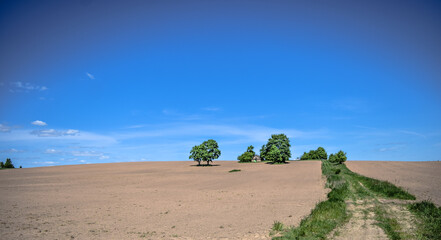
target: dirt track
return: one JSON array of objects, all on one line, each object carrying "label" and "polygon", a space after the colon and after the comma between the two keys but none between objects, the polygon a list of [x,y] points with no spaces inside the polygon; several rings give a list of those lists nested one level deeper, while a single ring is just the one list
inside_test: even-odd
[{"label": "dirt track", "polygon": [[376,161],[349,161],[345,164],[353,171],[366,176],[382,180],[386,180],[409,191],[409,192],[417,196],[417,200],[424,200],[429,199],[439,206],[441,206],[441,162],[398,162]]},{"label": "dirt track", "polygon": [[[194,167],[192,162],[155,162],[62,166],[27,169],[0,170],[0,236],[4,239],[72,239],[206,239],[210,238],[251,239],[266,239],[273,222],[277,220],[290,225],[298,224],[303,216],[308,215],[317,202],[326,198],[326,192],[318,161],[301,162],[292,162],[286,165],[250,164],[240,164],[235,162],[217,161],[218,166],[210,167]],[[231,169],[241,169],[241,172],[229,173]]]}]

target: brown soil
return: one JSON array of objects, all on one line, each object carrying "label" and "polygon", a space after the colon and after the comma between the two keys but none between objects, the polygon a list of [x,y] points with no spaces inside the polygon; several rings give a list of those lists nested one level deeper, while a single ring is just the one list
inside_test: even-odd
[{"label": "brown soil", "polygon": [[441,206],[441,162],[398,162],[376,161],[348,161],[346,164],[350,170],[369,177],[388,181],[407,190],[416,196],[418,200],[424,200],[429,199],[439,206]]},{"label": "brown soil", "polygon": [[[220,166],[206,167],[194,167],[192,162],[152,162],[62,166],[27,169],[0,170],[0,235],[2,239],[186,239],[268,239],[270,229],[274,221],[280,221],[288,225],[297,225],[304,216],[308,215],[317,202],[326,198],[326,194],[319,161],[291,162],[285,165],[270,165],[262,163],[243,164],[225,161],[215,161]],[[241,169],[240,172],[228,173],[233,169]]]},{"label": "brown soil", "polygon": [[384,232],[381,228],[376,225],[375,215],[373,211],[375,204],[371,201],[366,201],[358,200],[354,202],[352,201],[347,203],[347,210],[351,213],[351,217],[348,223],[343,226],[335,231],[333,235],[332,239],[339,240],[355,240],[388,239],[387,235]]}]

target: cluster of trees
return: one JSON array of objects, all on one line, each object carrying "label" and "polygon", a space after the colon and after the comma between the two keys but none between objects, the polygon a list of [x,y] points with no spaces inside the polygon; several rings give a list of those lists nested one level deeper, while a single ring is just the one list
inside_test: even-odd
[{"label": "cluster of trees", "polygon": [[237,158],[239,161],[240,162],[251,162],[256,154],[255,153],[253,150],[254,150],[254,146],[250,145],[247,149],[247,151],[245,152]]},{"label": "cluster of trees", "polygon": [[328,159],[328,156],[326,150],[322,147],[318,147],[317,150],[310,150],[308,153],[304,152],[305,153],[301,156],[300,160],[324,160]]},{"label": "cluster of trees", "polygon": [[[290,147],[291,147],[289,139],[285,134],[273,134],[268,141],[266,145],[263,145],[260,151],[260,157],[262,161],[269,161],[273,163],[284,163],[289,160],[291,156]],[[220,156],[221,152],[219,149],[218,143],[214,140],[210,139],[210,140],[205,141],[200,145],[196,145],[191,149],[189,159],[193,159],[193,160],[198,162],[198,165],[201,165],[201,162],[206,162],[206,165],[210,165],[212,161]],[[251,162],[256,154],[254,151],[254,146],[250,145],[247,149],[248,150],[238,157],[239,162]]]},{"label": "cluster of trees", "polygon": [[330,162],[335,163],[341,164],[347,160],[347,158],[346,153],[341,150],[335,154],[330,154],[329,159]]},{"label": "cluster of trees", "polygon": [[260,151],[260,156],[263,162],[264,161],[269,161],[273,163],[284,163],[289,160],[291,156],[290,147],[291,147],[289,139],[285,134],[273,134],[270,139],[268,139],[267,145],[263,145]]},{"label": "cluster of trees", "polygon": [[[268,140],[267,144],[263,145],[260,151],[260,157],[262,161],[269,161],[273,163],[285,163],[291,156],[290,147],[291,147],[289,138],[284,134],[273,134]],[[193,159],[199,163],[197,164],[201,166],[201,162],[206,162],[206,165],[210,165],[213,160],[218,158],[221,154],[218,144],[214,139],[210,139],[200,144],[195,146],[191,149],[189,159]],[[310,150],[308,153],[304,152],[300,159],[303,160],[325,160],[327,159],[331,162],[341,164],[347,160],[346,153],[341,150],[334,154],[329,154],[329,159],[326,151],[323,147],[319,147],[315,150]],[[239,162],[251,162],[256,154],[252,145],[250,145],[245,152],[238,157]],[[13,166],[9,158],[6,163]],[[3,161],[2,164],[1,162],[3,169]]]},{"label": "cluster of trees", "polygon": [[216,159],[221,155],[221,151],[219,149],[218,143],[214,140],[213,139],[209,139],[209,140],[203,142],[202,144],[194,146],[190,152],[190,154],[189,159],[193,159],[198,162],[198,166],[200,166],[202,162],[206,162],[207,167],[214,159]]},{"label": "cluster of trees", "polygon": [[326,150],[322,147],[318,147],[317,150],[310,150],[308,153],[304,152],[300,159],[303,160],[325,160],[327,159],[331,162],[340,164],[346,161],[347,159],[346,153],[341,150],[338,152],[334,154],[330,154],[328,158]]},{"label": "cluster of trees", "polygon": [[12,163],[11,159],[9,158],[7,158],[5,162],[6,163],[0,162],[0,168],[15,168],[13,164]]}]

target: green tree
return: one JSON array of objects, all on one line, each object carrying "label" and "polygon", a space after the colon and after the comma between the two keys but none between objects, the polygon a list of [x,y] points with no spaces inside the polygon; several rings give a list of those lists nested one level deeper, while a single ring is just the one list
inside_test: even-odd
[{"label": "green tree", "polygon": [[279,148],[278,148],[274,145],[272,145],[267,153],[267,160],[270,161],[274,163],[283,163],[285,162],[283,158],[283,156]]},{"label": "green tree", "polygon": [[251,145],[247,148],[247,151],[245,152],[237,158],[239,161],[240,162],[251,162],[254,156],[255,156],[255,152],[253,151],[254,147]]},{"label": "green tree", "polygon": [[[274,163],[284,163],[289,160],[291,156],[290,147],[291,147],[289,139],[285,134],[273,134],[269,140],[268,141],[265,147],[263,152],[265,161],[266,160],[271,161]],[[275,158],[274,154],[278,154],[281,156],[276,157]],[[273,147],[273,146],[277,148],[278,150],[277,152]],[[261,153],[261,158],[262,156],[262,151]],[[272,156],[268,156],[270,155],[270,152]]]},{"label": "green tree", "polygon": [[0,168],[4,168],[4,164],[1,160],[0,164]]},{"label": "green tree", "polygon": [[336,163],[341,164],[347,160],[347,158],[346,153],[341,150],[335,154],[330,154],[329,157],[329,161],[333,163]]},{"label": "green tree", "polygon": [[202,145],[195,145],[190,152],[190,154],[189,159],[193,159],[198,162],[198,166],[200,166],[202,161],[204,157],[203,155],[204,150]]},{"label": "green tree", "polygon": [[347,160],[347,158],[346,153],[341,150],[336,154],[336,163],[337,161],[340,165],[341,164]]},{"label": "green tree", "polygon": [[311,158],[309,153],[305,152],[304,152],[302,156],[301,155],[300,160],[310,160]]},{"label": "green tree", "polygon": [[322,147],[318,147],[318,150],[317,148],[316,153],[318,158],[316,159],[325,160],[329,157],[328,156],[326,150]]},{"label": "green tree", "polygon": [[7,158],[5,163],[4,164],[4,168],[15,168],[13,164],[12,163],[11,159],[9,158]]},{"label": "green tree", "polygon": [[216,159],[220,156],[221,152],[219,149],[218,144],[215,140],[210,139],[206,141],[205,141],[200,145],[194,146],[190,152],[190,154],[189,159],[193,159],[198,162],[198,165],[200,165],[202,160],[203,161],[207,162],[207,165],[210,165],[210,161],[211,162],[215,159]]},{"label": "green tree", "polygon": [[260,150],[260,153],[261,161],[265,161],[266,159],[266,150],[267,152],[266,147],[266,145],[265,144],[263,145],[262,146]]},{"label": "green tree", "polygon": [[329,159],[328,160],[333,163],[337,162],[336,161],[336,158],[334,154],[330,154],[329,157]]},{"label": "green tree", "polygon": [[326,159],[328,158],[326,150],[322,147],[318,147],[317,150],[310,150],[308,153],[304,152],[300,159],[303,160],[319,160]]}]

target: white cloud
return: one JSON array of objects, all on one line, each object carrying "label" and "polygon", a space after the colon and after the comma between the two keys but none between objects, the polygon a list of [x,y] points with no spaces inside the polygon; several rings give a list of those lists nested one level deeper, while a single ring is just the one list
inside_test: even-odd
[{"label": "white cloud", "polygon": [[101,152],[93,151],[73,151],[70,153],[74,156],[79,157],[91,157],[98,158],[100,160],[110,159],[108,158],[110,157]]},{"label": "white cloud", "polygon": [[103,153],[98,152],[94,151],[72,151],[72,155],[74,156],[91,157],[98,157],[103,156]]},{"label": "white cloud", "polygon": [[74,135],[80,132],[78,131],[80,130],[69,129],[66,131],[66,135]]},{"label": "white cloud", "polygon": [[45,153],[50,154],[58,153],[60,151],[58,151],[54,149],[46,149]]},{"label": "white cloud", "polygon": [[25,82],[18,81],[16,82],[12,82],[11,84],[13,88],[9,90],[11,91],[9,92],[21,92],[38,91],[44,91],[48,89],[46,86],[40,86],[32,84],[33,83]]},{"label": "white cloud", "polygon": [[35,135],[39,137],[52,137],[69,136],[74,136],[80,132],[77,130],[70,129],[66,131],[57,130],[53,129],[49,129],[47,130],[35,130],[30,133],[33,135]]},{"label": "white cloud", "polygon": [[1,150],[0,152],[5,153],[14,153],[25,152],[22,150],[18,150],[14,148],[10,148],[12,149]]},{"label": "white cloud", "polygon": [[30,124],[32,124],[38,126],[46,126],[47,124],[45,122],[38,120],[34,121]]},{"label": "white cloud", "polygon": [[88,72],[85,74],[92,80],[96,79],[95,78],[93,75]]},{"label": "white cloud", "polygon": [[0,124],[0,132],[10,132],[11,128],[11,127],[8,126],[3,124]]},{"label": "white cloud", "polygon": [[57,130],[53,129],[45,130],[36,130],[32,131],[28,129],[21,129],[19,130],[15,130],[10,134],[0,134],[0,142],[13,142],[15,141],[20,142],[45,141],[49,144],[59,143],[61,141],[80,141],[85,144],[93,143],[94,146],[105,146],[114,144],[119,143],[113,136],[81,131],[72,129],[68,130]]},{"label": "white cloud", "polygon": [[294,129],[279,129],[253,125],[234,126],[230,125],[191,124],[177,124],[175,125],[165,125],[153,127],[153,129],[148,131],[143,131],[129,132],[116,135],[115,138],[123,140],[125,139],[144,138],[154,137],[185,136],[201,136],[214,137],[221,136],[239,138],[245,141],[256,141],[260,142],[268,140],[271,136],[271,134],[285,133],[288,137],[296,139],[300,138],[305,139],[328,138],[327,130],[306,131],[302,131]]}]

